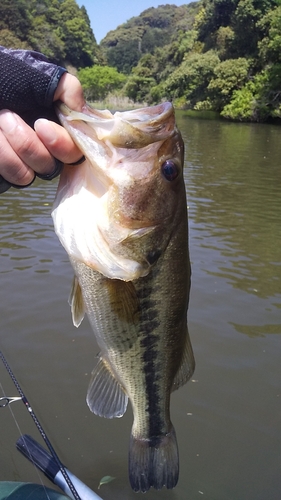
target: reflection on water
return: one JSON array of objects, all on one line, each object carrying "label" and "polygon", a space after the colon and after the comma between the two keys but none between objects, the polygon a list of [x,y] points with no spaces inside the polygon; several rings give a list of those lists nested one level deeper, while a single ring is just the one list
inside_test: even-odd
[{"label": "reflection on water", "polygon": [[[33,272],[49,272],[48,266],[44,266],[44,263],[52,262],[52,259],[48,260],[45,252],[44,241],[49,239],[51,234],[53,238],[53,231],[50,219],[50,211],[54,198],[56,187],[55,183],[47,187],[38,182],[31,189],[21,190],[12,189],[1,196],[0,203],[1,247],[1,259],[3,262],[3,267],[0,271],[5,273],[17,270],[33,269]],[[32,246],[34,253],[29,252]]]},{"label": "reflection on water", "polygon": [[[187,179],[189,199],[194,200],[192,218],[197,231],[201,231],[202,244],[219,251],[225,258],[225,265],[221,264],[216,271],[209,270],[219,276],[226,277],[232,285],[250,293],[254,293],[263,298],[280,294],[281,288],[281,244],[281,209],[280,197],[281,193],[281,170],[280,151],[277,147],[276,135],[279,129],[264,127],[264,140],[260,141],[259,135],[255,134],[257,126],[253,125],[240,127],[236,124],[222,124],[218,122],[217,127],[212,132],[212,137],[202,137],[202,126],[196,129],[199,137],[207,148],[208,156],[200,155],[200,164],[187,170]],[[198,144],[194,145],[188,140],[187,151],[187,162],[193,166],[198,159]],[[211,131],[206,130],[207,135]]]},{"label": "reflection on water", "polygon": [[[278,324],[256,323],[249,328],[233,323],[237,331],[251,335],[281,332],[280,315],[281,297],[281,204],[280,131],[279,127],[251,124],[235,124],[218,121],[210,123],[205,121],[185,120],[181,117],[180,124],[185,129],[186,153],[187,160],[186,179],[193,233],[192,237],[201,248],[206,248],[206,255],[211,265],[205,267],[204,272],[219,279],[224,279],[230,286],[264,300],[263,305],[264,309],[271,308],[269,318]],[[253,297],[252,306],[262,307]],[[188,127],[183,126],[188,121]]]},{"label": "reflection on water", "polygon": [[[281,311],[281,207],[280,128],[273,126],[238,124],[187,118],[184,113],[178,113],[178,125],[182,132],[186,146],[185,178],[187,187],[190,225],[190,246],[193,271],[189,323],[197,364],[194,380],[172,395],[172,416],[179,442],[181,470],[179,483],[175,491],[147,492],[148,500],[194,500],[204,498],[212,500],[279,500],[281,487],[280,463],[281,435],[280,355]],[[116,476],[116,481],[102,487],[99,493],[106,500],[129,500],[137,498],[127,482],[127,455],[132,415],[130,409],[122,419],[107,420],[91,415],[85,403],[86,388],[99,350],[86,320],[77,331],[72,325],[67,299],[72,279],[72,272],[66,255],[54,234],[50,213],[56,189],[56,181],[49,183],[37,180],[34,186],[22,191],[11,190],[0,196],[1,245],[0,250],[1,311],[1,334],[0,347],[4,352],[62,460],[77,475],[96,491],[102,475]],[[2,410],[0,414],[0,480],[17,480],[37,482],[41,480],[14,448],[19,432],[8,411]],[[22,430],[38,439],[33,425],[17,405],[13,410]],[[0,365],[0,381],[6,392],[14,393],[14,388],[4,370]]]}]

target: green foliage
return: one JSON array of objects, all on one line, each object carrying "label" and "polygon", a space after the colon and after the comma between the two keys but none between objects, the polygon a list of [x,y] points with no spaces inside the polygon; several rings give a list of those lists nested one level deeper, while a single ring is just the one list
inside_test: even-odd
[{"label": "green foliage", "polygon": [[214,75],[208,84],[208,88],[214,109],[221,110],[223,106],[227,104],[232,95],[235,90],[241,89],[248,79],[250,64],[250,60],[243,58],[236,59],[230,59],[220,62],[214,69]]},{"label": "green foliage", "polygon": [[273,0],[204,0],[204,5],[199,12],[195,21],[195,26],[198,31],[198,38],[205,44],[205,50],[212,48],[217,48],[221,58],[257,57],[258,50],[258,43],[262,37],[262,31],[260,21],[277,3]]},{"label": "green foliage", "polygon": [[232,17],[235,10],[237,6],[239,0],[205,0],[204,5],[201,9],[198,16],[196,17],[196,21],[195,25],[198,30],[198,38],[206,44],[206,49],[214,47],[215,43],[215,35],[220,27],[225,27],[230,26]]},{"label": "green foliage", "polygon": [[31,19],[30,11],[27,7],[27,0],[1,0],[0,7],[0,30],[7,29],[13,33],[13,35],[23,41],[30,27]]},{"label": "green foliage", "polygon": [[1,29],[0,32],[0,45],[7,47],[9,47],[15,49],[29,49],[32,47],[28,45],[28,43],[23,41],[16,36],[13,32],[8,29]]},{"label": "green foliage", "polygon": [[101,43],[102,48],[109,65],[114,66],[120,71],[129,74],[132,68],[136,66],[143,55],[148,52],[154,53],[157,48],[169,45],[178,29],[184,30],[191,29],[195,15],[199,8],[198,3],[193,3],[178,7],[174,5],[161,5],[157,8],[151,8],[144,11],[138,17],[134,17],[126,23],[121,25],[115,30],[108,33]]},{"label": "green foliage", "polygon": [[141,58],[137,67],[133,68],[131,75],[130,75],[124,88],[124,94],[135,102],[139,102],[143,101],[147,102],[151,102],[150,91],[151,88],[156,86],[156,81],[154,77],[156,66],[155,67],[156,62],[154,56],[150,54],[146,54]]},{"label": "green foliage", "polygon": [[231,58],[231,56],[233,52],[232,50],[233,44],[235,40],[235,33],[233,29],[229,26],[224,27],[222,25],[217,31],[215,34],[216,40],[216,47],[220,58],[223,59]]},{"label": "green foliage", "polygon": [[169,99],[178,106],[204,110],[216,110],[228,119],[263,121],[270,118],[281,118],[281,0],[201,0],[178,7],[174,5],[161,5],[157,8],[150,8],[108,33],[99,47],[96,42],[85,7],[80,8],[74,0],[3,0],[0,4],[0,44],[16,48],[32,48],[43,53],[62,66],[68,64],[80,69],[79,75],[88,99],[103,99],[111,93],[119,97],[124,95],[136,102],[144,101],[149,104]]},{"label": "green foliage", "polygon": [[[118,46],[118,34],[124,37],[128,26],[132,29],[137,28],[137,34],[139,55],[137,65],[132,69],[124,89],[125,94],[135,100],[144,100],[150,104],[166,99],[173,100],[176,105],[196,109],[211,109],[222,112],[223,116],[233,119],[261,120],[280,115],[279,90],[281,88],[280,71],[276,69],[281,57],[281,6],[271,0],[205,0],[197,4],[197,8],[192,10],[192,22],[188,29],[181,29],[182,23],[177,19],[172,37],[162,38],[161,45],[157,47],[154,41],[154,32],[161,24],[163,32],[172,25],[176,16],[171,16],[173,10],[160,10],[166,6],[157,9],[149,9],[123,26],[110,34],[111,46]],[[141,55],[144,40],[148,40],[146,48],[150,51],[150,55]],[[144,22],[150,23],[144,31]],[[178,8],[172,7],[176,13]],[[124,42],[124,52],[127,44]]]},{"label": "green foliage", "polygon": [[182,63],[168,78],[164,85],[164,92],[169,99],[173,99],[176,97],[185,97],[187,107],[193,107],[197,101],[202,101],[206,99],[208,95],[208,85],[214,74],[214,69],[220,62],[217,54],[213,51],[209,51],[203,54],[192,53],[187,56]]},{"label": "green foliage", "polygon": [[270,11],[260,20],[259,25],[265,35],[258,43],[259,53],[263,61],[277,62],[281,62],[281,6],[279,6],[274,9]]},{"label": "green foliage", "polygon": [[254,79],[247,82],[245,86],[240,90],[235,91],[229,104],[225,106],[221,114],[225,117],[231,119],[243,121],[265,121],[270,118],[281,118],[281,94],[280,90],[281,86],[281,64],[277,64],[255,75]]},{"label": "green foliage", "polygon": [[31,48],[41,52],[55,62],[62,65],[70,64],[79,68],[103,61],[101,53],[90,26],[90,22],[84,7],[79,7],[75,0],[32,0],[2,0],[0,4],[0,40],[6,47],[25,48]]},{"label": "green foliage", "polygon": [[170,61],[176,66],[180,65],[184,58],[187,53],[195,49],[195,44],[197,40],[197,35],[198,35],[197,31],[193,30],[185,31],[180,30],[177,33],[169,47],[168,52],[168,56]]},{"label": "green foliage", "polygon": [[99,490],[101,486],[110,482],[114,480],[115,478],[116,477],[108,476],[104,476],[100,481],[98,487]]},{"label": "green foliage", "polygon": [[53,28],[52,24],[46,20],[46,15],[42,14],[34,17],[32,21],[31,26],[28,37],[28,41],[31,47],[36,50],[45,54],[49,58],[55,62],[59,63],[65,59],[65,54],[66,54],[64,41],[63,41],[59,30]]},{"label": "green foliage", "polygon": [[81,10],[75,0],[62,0],[60,4],[60,17],[62,21],[62,37],[64,41],[66,54],[65,55],[66,60],[72,62],[70,63],[77,67],[83,67],[88,66],[98,61],[95,52],[97,52],[97,46],[95,38],[90,27],[89,21],[85,14],[85,9]]},{"label": "green foliage", "polygon": [[114,68],[107,66],[94,65],[96,66],[80,69],[77,75],[81,83],[87,99],[90,100],[97,100],[104,99],[107,95],[109,93],[120,88],[123,84],[126,79],[125,75],[121,74]]},{"label": "green foliage", "polygon": [[114,47],[108,50],[106,54],[107,61],[109,65],[115,67],[119,71],[124,73],[129,74],[133,67],[136,66],[141,56],[141,53],[139,49],[139,40],[135,39],[130,41],[130,50],[128,50],[128,43],[125,41],[121,41]]}]

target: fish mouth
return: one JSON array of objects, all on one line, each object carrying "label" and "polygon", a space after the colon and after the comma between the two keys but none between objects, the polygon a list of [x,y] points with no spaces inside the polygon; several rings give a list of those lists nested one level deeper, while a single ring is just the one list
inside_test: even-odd
[{"label": "fish mouth", "polygon": [[59,101],[56,106],[58,116],[63,125],[68,129],[68,123],[72,122],[72,127],[76,128],[75,122],[86,124],[95,131],[97,139],[101,141],[110,141],[113,146],[122,148],[135,149],[139,149],[156,142],[165,140],[173,134],[175,125],[173,107],[171,103],[167,102],[147,108],[143,108],[126,112],[116,112],[113,114],[108,110],[101,111],[93,108],[87,104],[83,107],[82,112],[70,110],[65,104]]}]

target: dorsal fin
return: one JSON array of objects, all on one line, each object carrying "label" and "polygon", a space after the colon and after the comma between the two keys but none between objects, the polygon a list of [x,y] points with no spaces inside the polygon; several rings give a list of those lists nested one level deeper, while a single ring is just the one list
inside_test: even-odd
[{"label": "dorsal fin", "polygon": [[87,394],[87,403],[91,411],[97,415],[107,418],[122,417],[126,410],[128,401],[128,397],[119,383],[106,365],[102,358],[93,371]]},{"label": "dorsal fin", "polygon": [[71,307],[72,318],[74,326],[79,327],[84,317],[85,313],[85,309],[82,294],[81,288],[79,284],[78,280],[76,276],[74,276],[72,287],[68,301]]}]

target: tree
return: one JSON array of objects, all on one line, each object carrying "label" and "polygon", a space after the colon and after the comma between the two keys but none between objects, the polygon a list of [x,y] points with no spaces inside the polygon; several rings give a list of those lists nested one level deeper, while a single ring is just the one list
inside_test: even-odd
[{"label": "tree", "polygon": [[194,30],[190,30],[186,31],[179,30],[176,34],[171,44],[167,48],[167,59],[175,66],[180,65],[186,55],[193,50],[198,36],[198,32]]},{"label": "tree", "polygon": [[45,14],[41,15],[38,15],[33,18],[32,25],[28,36],[28,40],[33,49],[38,51],[44,54],[51,60],[59,64],[65,59],[66,51],[64,42],[60,36],[60,32],[51,25],[47,20]]},{"label": "tree", "polygon": [[85,9],[80,8],[74,0],[62,0],[60,4],[60,16],[62,24],[63,40],[65,44],[65,57],[68,62],[79,68],[87,66],[91,66],[94,62],[99,62],[97,44],[93,33],[90,26],[88,17],[85,16]]},{"label": "tree", "polygon": [[78,77],[85,92],[86,98],[89,100],[97,100],[104,99],[108,93],[118,89],[121,87],[126,79],[125,75],[121,74],[114,68],[107,66],[94,65],[96,66],[80,69],[78,73]]},{"label": "tree", "polygon": [[229,104],[225,106],[222,112],[222,116],[231,119],[243,121],[265,121],[269,118],[281,118],[281,64],[276,64],[267,69],[260,72],[240,90],[234,91],[232,98]]},{"label": "tree", "polygon": [[149,52],[153,54],[159,47],[168,46],[176,35],[178,29],[185,31],[191,28],[195,14],[199,9],[197,1],[192,3],[178,7],[174,5],[161,5],[157,8],[149,8],[136,17],[131,18],[128,22],[121,25],[115,30],[108,33],[101,43],[101,46],[109,65],[116,67],[120,71],[129,74],[133,67],[137,66],[138,62],[142,55]]},{"label": "tree", "polygon": [[258,42],[259,54],[263,62],[281,62],[281,6],[279,6],[274,9],[270,11],[259,21],[259,26],[263,30],[264,37]]},{"label": "tree", "polygon": [[208,96],[207,86],[214,75],[214,69],[220,61],[217,55],[214,51],[209,51],[203,54],[193,53],[189,54],[179,67],[170,75],[164,85],[164,92],[169,99],[173,99],[177,97],[184,97],[187,106],[192,107],[194,106],[196,102],[206,100]]},{"label": "tree", "polygon": [[220,111],[230,100],[234,91],[242,88],[247,81],[251,61],[244,58],[239,58],[237,59],[230,59],[220,62],[214,69],[214,76],[210,81],[207,88],[211,99],[216,109]]},{"label": "tree", "polygon": [[0,45],[11,48],[16,49],[22,49],[26,50],[27,49],[31,49],[31,45],[30,47],[27,42],[21,40],[16,36],[15,36],[13,32],[7,29],[3,29],[1,30],[0,31]]},{"label": "tree", "polygon": [[136,102],[150,101],[150,88],[156,85],[156,81],[154,77],[155,67],[155,60],[154,56],[150,54],[145,54],[141,59],[137,67],[133,68],[131,75],[129,77],[124,89],[125,94],[131,99]]},{"label": "tree", "polygon": [[232,23],[235,34],[235,52],[241,56],[245,56],[249,55],[256,58],[258,54],[258,43],[262,36],[259,22],[263,16],[272,6],[272,0],[239,0]]},{"label": "tree", "polygon": [[206,44],[206,50],[215,46],[216,33],[220,27],[226,27],[231,25],[231,21],[239,0],[205,0],[203,6],[199,12],[195,19],[195,27],[198,31],[198,39]]},{"label": "tree", "polygon": [[0,30],[7,29],[11,31],[15,36],[21,40],[26,40],[27,35],[31,24],[31,18],[30,13],[25,0],[13,0],[11,3],[11,0],[1,0],[0,11]]},{"label": "tree", "polygon": [[233,29],[229,26],[223,27],[221,26],[217,31],[215,35],[216,39],[216,46],[218,53],[218,54],[221,59],[227,59],[235,57],[235,55],[237,55],[236,51],[234,47],[235,37],[235,33]]},{"label": "tree", "polygon": [[116,46],[109,49],[106,55],[108,64],[113,67],[114,67],[119,71],[126,74],[129,74],[133,67],[136,66],[141,56],[141,53],[139,47],[139,40],[135,39],[131,40],[130,44],[124,41],[120,41]]}]

